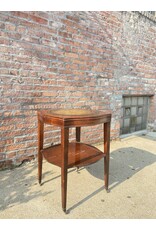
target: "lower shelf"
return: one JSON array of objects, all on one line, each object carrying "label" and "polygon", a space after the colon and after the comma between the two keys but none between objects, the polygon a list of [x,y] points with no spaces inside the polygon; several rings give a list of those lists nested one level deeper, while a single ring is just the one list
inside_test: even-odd
[{"label": "lower shelf", "polygon": [[[76,166],[83,166],[94,163],[104,157],[105,155],[104,153],[95,147],[92,146],[84,143],[78,142],[70,142],[68,148],[68,168],[70,168]],[[47,148],[41,151],[44,157],[48,162],[58,166],[61,167],[61,144],[60,144]]]}]

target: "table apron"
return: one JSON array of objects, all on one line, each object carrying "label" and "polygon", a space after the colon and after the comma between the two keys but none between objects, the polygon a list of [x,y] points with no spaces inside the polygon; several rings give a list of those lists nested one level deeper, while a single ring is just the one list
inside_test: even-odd
[{"label": "table apron", "polygon": [[71,120],[67,121],[69,120],[64,121],[64,126],[67,127],[79,127],[84,126],[82,127],[87,126],[92,126],[104,123],[110,122],[111,119],[106,117],[105,118],[91,119],[82,120],[81,118],[81,120],[77,119],[78,120],[74,119],[73,121]]},{"label": "table apron", "polygon": [[111,117],[96,118],[86,119],[84,117],[83,121],[82,119],[67,119],[61,120],[63,119],[57,119],[50,117],[45,116],[47,117],[42,117],[44,123],[49,124],[56,126],[63,127],[75,127],[88,126],[92,126],[97,125],[102,123],[106,123],[111,121]]}]

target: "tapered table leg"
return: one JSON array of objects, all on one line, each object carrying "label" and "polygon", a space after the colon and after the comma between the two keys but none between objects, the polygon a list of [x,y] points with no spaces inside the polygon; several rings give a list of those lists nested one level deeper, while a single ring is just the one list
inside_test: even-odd
[{"label": "tapered table leg", "polygon": [[82,127],[76,127],[76,141],[79,142],[80,142],[81,128]]},{"label": "tapered table leg", "polygon": [[38,178],[39,184],[41,184],[42,176],[42,165],[43,157],[41,151],[43,148],[43,133],[44,125],[43,123],[39,118],[38,116]]},{"label": "tapered table leg", "polygon": [[[81,132],[81,127],[76,127],[76,142],[80,142]],[[79,166],[76,166],[76,170],[78,173],[79,167]]]},{"label": "tapered table leg", "polygon": [[108,192],[109,190],[108,191],[109,179],[109,157],[110,153],[109,155],[110,149],[110,122],[106,122],[108,123],[104,123],[104,153],[106,154],[104,158],[104,175],[105,187]]},{"label": "tapered table leg", "polygon": [[68,145],[69,139],[68,141],[69,137],[69,128],[64,127],[62,128],[61,129],[61,146],[62,156],[61,173],[61,181],[62,203],[62,208],[65,213],[66,211],[67,195],[67,178],[68,162]]}]

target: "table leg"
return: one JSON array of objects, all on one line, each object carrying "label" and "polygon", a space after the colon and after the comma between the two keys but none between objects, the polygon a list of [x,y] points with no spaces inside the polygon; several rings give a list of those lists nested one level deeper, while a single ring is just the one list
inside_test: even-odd
[{"label": "table leg", "polygon": [[76,141],[79,142],[80,142],[81,128],[82,127],[76,127]]},{"label": "table leg", "polygon": [[68,162],[68,150],[69,134],[69,128],[65,127],[61,128],[61,145],[62,157],[61,174],[61,184],[62,200],[62,208],[64,212],[66,212],[66,208],[67,194],[67,178]]},{"label": "table leg", "polygon": [[104,123],[104,153],[106,154],[104,158],[104,175],[105,187],[108,192],[109,190],[108,191],[109,177],[109,160],[110,144],[110,122],[106,122],[108,123]]},{"label": "table leg", "polygon": [[42,175],[42,165],[43,157],[41,151],[43,148],[43,141],[44,131],[43,133],[44,128],[44,124],[40,119],[38,116],[38,180],[40,185],[41,185]]},{"label": "table leg", "polygon": [[[76,127],[76,142],[80,142],[81,132],[81,127]],[[76,170],[78,173],[79,167],[79,166],[76,166]]]}]

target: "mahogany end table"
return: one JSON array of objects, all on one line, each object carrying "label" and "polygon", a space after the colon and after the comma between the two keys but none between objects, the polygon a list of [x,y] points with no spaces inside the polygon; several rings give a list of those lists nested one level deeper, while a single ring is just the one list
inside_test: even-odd
[{"label": "mahogany end table", "polygon": [[[67,189],[67,176],[68,168],[84,166],[94,163],[104,157],[104,177],[105,187],[108,191],[109,171],[109,162],[110,140],[110,130],[111,114],[93,110],[81,109],[58,109],[56,110],[48,110],[38,111],[38,180],[41,185],[42,173],[42,163],[43,157],[49,162],[61,168],[61,180],[62,202],[62,209],[66,214]],[[100,124],[103,123],[104,143],[104,151],[101,151],[95,147],[91,146],[91,145],[80,142],[81,127],[86,126],[91,126]],[[44,136],[44,124],[48,124],[61,127],[61,143],[52,146],[47,148],[43,148]],[[74,127],[76,128],[76,141],[69,143],[69,128]]]}]

